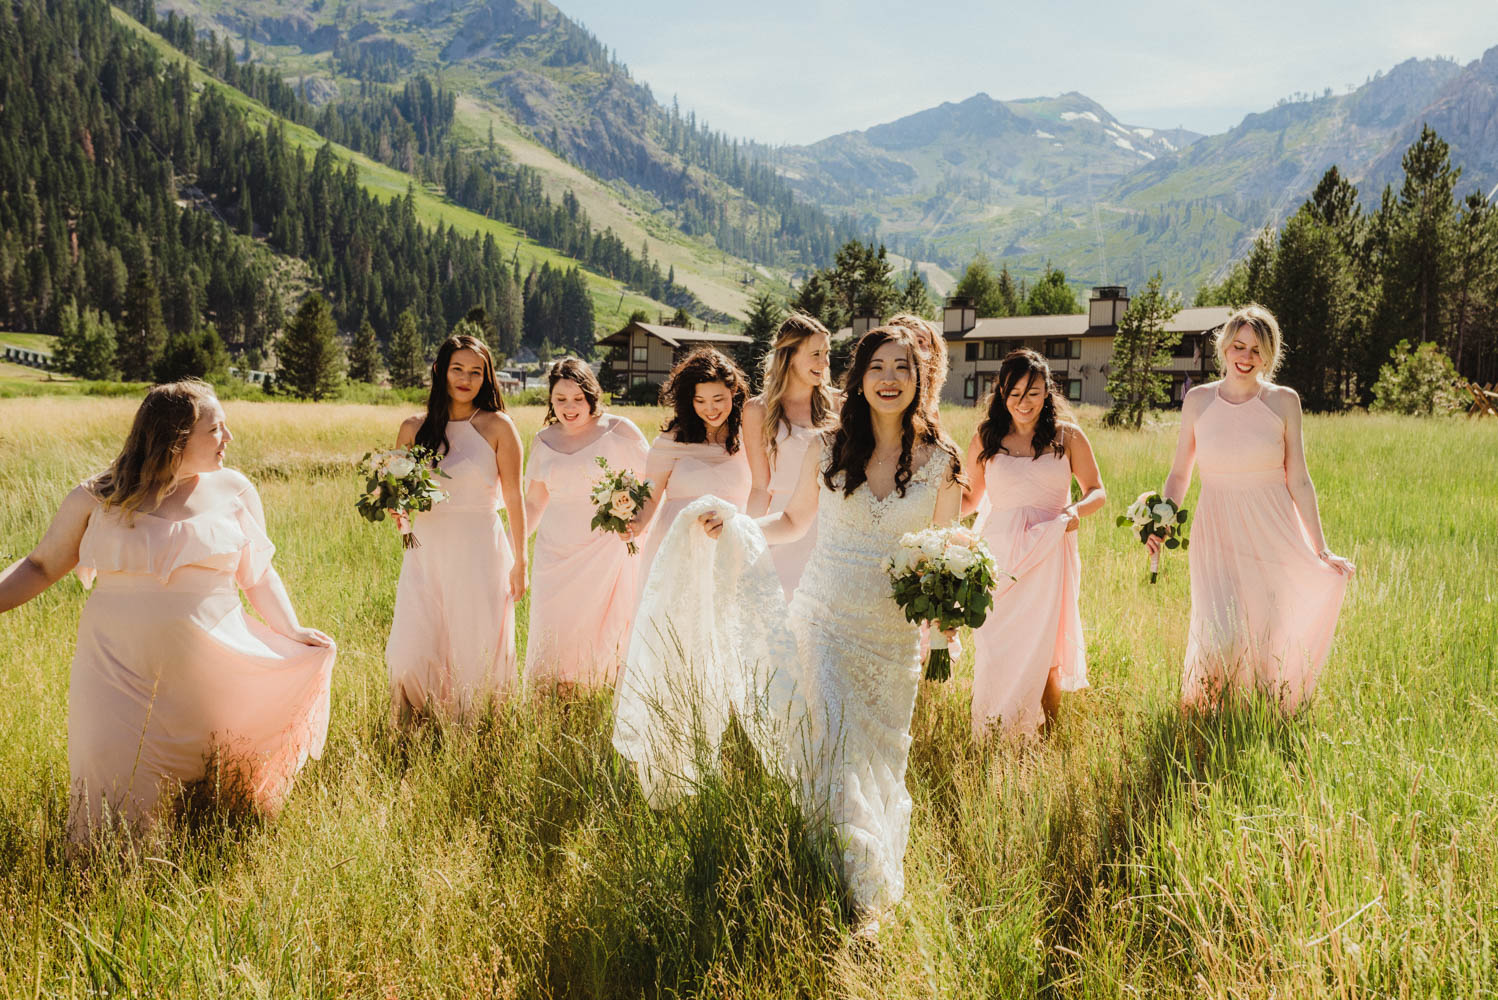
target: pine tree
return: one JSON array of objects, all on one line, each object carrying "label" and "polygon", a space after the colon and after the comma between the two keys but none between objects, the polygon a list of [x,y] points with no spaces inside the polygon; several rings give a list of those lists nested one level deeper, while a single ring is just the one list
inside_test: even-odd
[{"label": "pine tree", "polygon": [[71,300],[60,311],[59,323],[60,328],[55,361],[63,371],[81,378],[110,381],[118,376],[116,365],[116,332],[110,317],[90,308],[79,310]]},{"label": "pine tree", "polygon": [[153,372],[156,382],[168,382],[190,377],[220,382],[227,379],[230,360],[226,346],[213,326],[206,324],[197,330],[174,334],[169,338],[161,356],[154,367]]},{"label": "pine tree", "polygon": [[1025,312],[1029,315],[1068,315],[1082,312],[1075,295],[1067,285],[1064,273],[1047,262],[1042,278],[1030,290],[1025,303]]},{"label": "pine tree", "polygon": [[351,340],[348,355],[349,364],[347,377],[352,381],[373,384],[378,383],[381,367],[378,342],[376,332],[367,317]]},{"label": "pine tree", "polygon": [[156,361],[160,358],[167,337],[157,287],[147,266],[136,271],[127,294],[126,311],[122,327],[117,331],[118,356],[124,379],[131,381],[146,381],[151,378]]},{"label": "pine tree", "polygon": [[279,367],[276,384],[301,398],[324,399],[337,391],[343,379],[344,361],[329,303],[318,293],[314,292],[306,298],[291,321],[286,327],[277,345]]},{"label": "pine tree", "polygon": [[928,287],[922,275],[912,267],[902,293],[900,307],[902,311],[929,319],[936,317],[936,310],[929,293]]},{"label": "pine tree", "polygon": [[743,334],[751,338],[751,343],[739,346],[738,361],[751,380],[751,392],[756,394],[762,390],[762,371],[763,359],[770,351],[771,345],[784,317],[784,311],[773,296],[764,291],[751,302]]},{"label": "pine tree", "polygon": [[1167,332],[1165,326],[1181,308],[1181,298],[1178,292],[1161,293],[1162,275],[1157,271],[1148,281],[1145,291],[1131,301],[1114,338],[1107,389],[1114,402],[1104,420],[1110,425],[1138,429],[1142,424],[1145,411],[1153,405],[1167,401],[1170,377],[1156,370],[1170,365],[1172,351],[1181,334]]},{"label": "pine tree", "polygon": [[1319,215],[1308,204],[1295,213],[1280,234],[1268,295],[1265,304],[1280,318],[1284,344],[1283,381],[1298,390],[1308,410],[1340,409],[1344,404],[1354,312],[1354,274],[1336,231],[1318,220]]},{"label": "pine tree", "polygon": [[409,388],[423,385],[426,377],[425,345],[417,319],[411,310],[406,310],[399,315],[391,340],[387,364],[392,385],[399,388]]}]

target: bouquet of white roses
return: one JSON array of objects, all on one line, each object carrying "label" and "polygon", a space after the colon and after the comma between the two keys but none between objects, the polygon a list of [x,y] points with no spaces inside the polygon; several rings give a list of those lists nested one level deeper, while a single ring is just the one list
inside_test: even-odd
[{"label": "bouquet of white roses", "polygon": [[450,478],[438,468],[442,456],[427,447],[414,445],[410,447],[367,453],[360,462],[360,471],[366,480],[364,489],[356,502],[359,513],[371,522],[383,521],[388,513],[394,519],[403,539],[404,549],[413,549],[421,545],[412,531],[412,516],[417,513],[430,511],[434,505],[447,500],[449,495],[435,484],[434,477]]},{"label": "bouquet of white roses", "polygon": [[[592,485],[591,498],[597,509],[590,523],[591,530],[603,530],[621,534],[627,532],[631,522],[648,501],[652,493],[651,483],[640,479],[632,470],[610,470],[606,458],[599,456],[596,461],[603,470],[603,475]],[[629,555],[637,555],[638,545],[630,539],[627,544]]]},{"label": "bouquet of white roses", "polygon": [[964,625],[974,628],[982,626],[991,607],[997,570],[987,544],[970,529],[956,525],[945,528],[929,528],[901,536],[897,552],[887,560],[885,568],[892,580],[894,599],[910,622],[931,621],[931,647],[927,662],[926,679],[945,682],[950,676],[951,657],[944,631]]},{"label": "bouquet of white roses", "polygon": [[[1187,549],[1190,543],[1185,533],[1188,511],[1157,492],[1147,492],[1140,495],[1123,515],[1116,517],[1117,526],[1127,526],[1144,542],[1152,535],[1161,538],[1165,547]],[[1150,555],[1150,583],[1155,583],[1158,577],[1160,553],[1156,551]]]}]

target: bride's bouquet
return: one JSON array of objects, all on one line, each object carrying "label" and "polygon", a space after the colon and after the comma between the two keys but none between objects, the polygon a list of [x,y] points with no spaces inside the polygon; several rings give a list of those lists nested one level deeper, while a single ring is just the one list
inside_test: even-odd
[{"label": "bride's bouquet", "polygon": [[[596,509],[590,524],[591,530],[603,530],[619,534],[624,534],[635,517],[648,501],[652,493],[652,486],[648,481],[642,480],[630,470],[610,470],[606,458],[599,456],[597,462],[604,472],[593,485],[591,499]],[[630,555],[638,554],[638,546],[632,539],[626,544]]]},{"label": "bride's bouquet", "polygon": [[434,477],[450,478],[438,468],[441,456],[428,447],[414,445],[410,447],[367,453],[360,462],[360,471],[366,479],[364,490],[355,503],[359,513],[370,522],[383,521],[388,513],[394,520],[402,536],[404,549],[413,549],[421,545],[412,531],[413,514],[430,511],[434,505],[448,499],[448,493],[436,485]]},{"label": "bride's bouquet", "polygon": [[910,622],[930,621],[933,625],[925,678],[943,682],[950,677],[951,658],[944,630],[966,625],[973,628],[982,626],[993,603],[996,568],[987,544],[970,529],[955,525],[947,528],[929,528],[901,536],[897,552],[886,561],[886,570],[892,579],[894,599]]},{"label": "bride's bouquet", "polygon": [[[1119,515],[1116,520],[1117,526],[1128,526],[1143,544],[1152,535],[1161,538],[1165,547],[1187,549],[1190,543],[1185,533],[1188,511],[1157,492],[1147,492],[1140,495],[1123,515]],[[1160,552],[1151,553],[1149,563],[1151,584],[1156,583],[1159,569]]]}]

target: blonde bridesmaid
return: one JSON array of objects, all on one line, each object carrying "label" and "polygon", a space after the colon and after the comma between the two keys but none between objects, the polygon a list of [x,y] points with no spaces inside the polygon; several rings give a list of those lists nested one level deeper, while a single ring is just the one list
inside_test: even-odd
[{"label": "blonde bridesmaid", "polygon": [[589,493],[603,471],[596,461],[602,457],[613,470],[630,469],[643,478],[648,444],[638,427],[627,418],[602,412],[600,383],[585,363],[570,356],[552,364],[548,373],[548,406],[543,426],[534,439],[526,471],[526,522],[536,526],[525,671],[527,686],[563,689],[611,684],[625,651],[637,589],[638,558],[629,555],[624,541],[614,533],[593,531],[589,525],[595,510]]},{"label": "blonde bridesmaid", "polygon": [[[1302,436],[1302,411],[1297,393],[1272,381],[1281,353],[1281,334],[1275,317],[1263,307],[1251,305],[1232,314],[1214,341],[1222,380],[1192,389],[1185,398],[1175,459],[1163,495],[1179,503],[1187,494],[1194,464],[1201,463],[1202,489],[1192,516],[1189,557],[1192,605],[1183,678],[1182,703],[1193,708],[1211,707],[1225,696],[1260,691],[1287,712],[1294,712],[1312,695],[1328,653],[1353,563],[1331,552],[1323,535],[1315,491],[1306,464]],[[1148,548],[1157,552],[1161,542],[1151,537]]]},{"label": "blonde bridesmaid", "polygon": [[[327,731],[334,642],[322,632],[301,625],[276,571],[259,496],[245,475],[223,466],[232,437],[222,408],[208,384],[194,379],[153,387],[137,411],[124,447],[108,469],[71,491],[36,549],[0,574],[0,612],[15,608],[41,593],[72,569],[92,591],[81,613],[69,691],[68,752],[71,781],[69,828],[74,841],[85,841],[100,827],[116,823],[139,833],[159,818],[183,787],[198,783],[229,792],[233,803],[276,813],[306,759],[320,755]],[[264,623],[242,611],[241,590]]]},{"label": "blonde bridesmaid", "polygon": [[655,553],[677,514],[693,500],[709,494],[729,502],[742,511],[748,502],[752,478],[742,439],[743,413],[748,394],[748,381],[737,364],[713,348],[698,348],[675,366],[661,389],[661,402],[672,409],[670,417],[648,452],[645,477],[653,484],[652,497],[634,521],[633,535],[647,537],[640,554],[641,586],[646,582]]},{"label": "blonde bridesmaid", "polygon": [[[440,468],[450,478],[438,480],[451,497],[412,521],[419,547],[405,551],[397,589],[394,617],[386,648],[393,722],[400,724],[421,713],[468,718],[490,701],[506,696],[517,673],[514,607],[526,590],[526,519],[520,484],[522,444],[514,423],[504,410],[488,348],[472,335],[452,335],[440,347],[433,365],[427,413],[404,420],[397,439],[398,446],[423,445],[443,455]],[[501,505],[508,511],[508,529],[498,513]]]},{"label": "blonde bridesmaid", "polygon": [[[752,518],[782,511],[792,497],[807,450],[820,441],[824,432],[835,425],[840,399],[829,387],[830,334],[822,324],[808,315],[794,313],[782,323],[764,363],[763,392],[749,401],[744,409],[744,447],[753,476],[747,512]],[[794,592],[815,541],[815,524],[802,539],[770,548],[787,599]]]},{"label": "blonde bridesmaid", "polygon": [[[1001,570],[993,607],[984,625],[975,632],[976,660],[972,694],[972,726],[978,737],[994,726],[1007,735],[1032,735],[1055,716],[1062,693],[1087,687],[1085,643],[1079,607],[1080,565],[1077,531],[1081,518],[1101,509],[1107,498],[1091,446],[1056,390],[1046,361],[1036,352],[1026,349],[1013,352],[1001,363],[985,417],[969,443],[966,466],[971,480],[962,505],[965,514],[977,509],[980,498],[987,497],[991,508],[981,530]],[[1079,486],[1079,500],[1070,500],[1073,479]]]}]

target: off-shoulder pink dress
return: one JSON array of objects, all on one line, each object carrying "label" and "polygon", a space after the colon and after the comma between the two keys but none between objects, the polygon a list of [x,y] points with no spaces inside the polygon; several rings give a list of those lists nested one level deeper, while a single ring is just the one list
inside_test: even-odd
[{"label": "off-shoulder pink dress", "polygon": [[[782,421],[777,434],[776,454],[771,464],[768,513],[777,513],[785,509],[794,494],[807,452],[814,446],[818,446],[823,437],[823,431]],[[816,542],[816,526],[814,522],[805,535],[796,541],[771,546],[771,553],[787,599],[795,590]]]},{"label": "off-shoulder pink dress", "polygon": [[450,498],[413,518],[413,531],[421,546],[405,551],[386,654],[393,714],[398,718],[409,712],[436,712],[459,719],[481,710],[487,701],[504,697],[513,685],[517,669],[514,612],[509,583],[514,557],[499,512],[502,502],[494,448],[470,420],[449,422],[446,431],[449,448],[439,467],[451,478],[436,480]]},{"label": "off-shoulder pink dress", "polygon": [[1318,558],[1287,487],[1285,424],[1264,401],[1263,392],[1237,405],[1215,393],[1195,423],[1195,442],[1202,483],[1190,535],[1189,561],[1192,603],[1183,681],[1183,701],[1201,705],[1229,692],[1261,691],[1291,712],[1310,696],[1329,652],[1346,587],[1346,578]]},{"label": "off-shoulder pink dress", "polygon": [[306,646],[276,633],[242,610],[239,590],[257,585],[270,567],[274,548],[240,495],[229,506],[175,521],[143,513],[126,520],[117,510],[94,509],[80,544],[77,575],[92,590],[81,614],[69,688],[68,751],[71,776],[70,829],[74,840],[85,840],[101,823],[119,820],[138,828],[149,824],[180,786],[206,778],[211,760],[217,781],[268,813],[278,811],[306,759],[321,755],[327,730],[334,648]]},{"label": "off-shoulder pink dress", "polygon": [[647,461],[647,470],[670,469],[666,493],[661,496],[645,542],[641,547],[640,585],[646,579],[655,555],[678,513],[694,500],[704,495],[712,495],[733,504],[741,512],[745,509],[752,483],[752,477],[746,454],[742,447],[730,455],[722,445],[710,443],[681,443],[661,434],[651,445]]},{"label": "off-shoulder pink dress", "polygon": [[612,470],[630,469],[643,478],[647,451],[643,437],[633,423],[622,417],[612,417],[595,441],[570,454],[554,449],[539,433],[534,440],[526,469],[526,485],[537,481],[546,487],[548,498],[538,525],[532,560],[531,598],[525,669],[526,684],[611,684],[625,651],[636,598],[640,555],[629,556],[625,541],[615,533],[591,530],[590,523],[595,511],[589,492],[603,472],[596,460],[602,456]]},{"label": "off-shoulder pink dress", "polygon": [[976,734],[996,724],[1009,734],[1034,734],[1043,720],[1042,696],[1048,677],[1054,675],[1061,690],[1077,690],[1088,686],[1083,628],[1079,610],[1080,562],[1076,532],[1067,532],[1063,511],[1070,499],[1071,469],[1068,458],[1048,450],[1037,459],[999,453],[984,463],[985,495],[992,504],[981,531],[1001,572],[996,585],[994,604],[984,625],[975,632],[976,660],[972,693],[972,723]]}]

